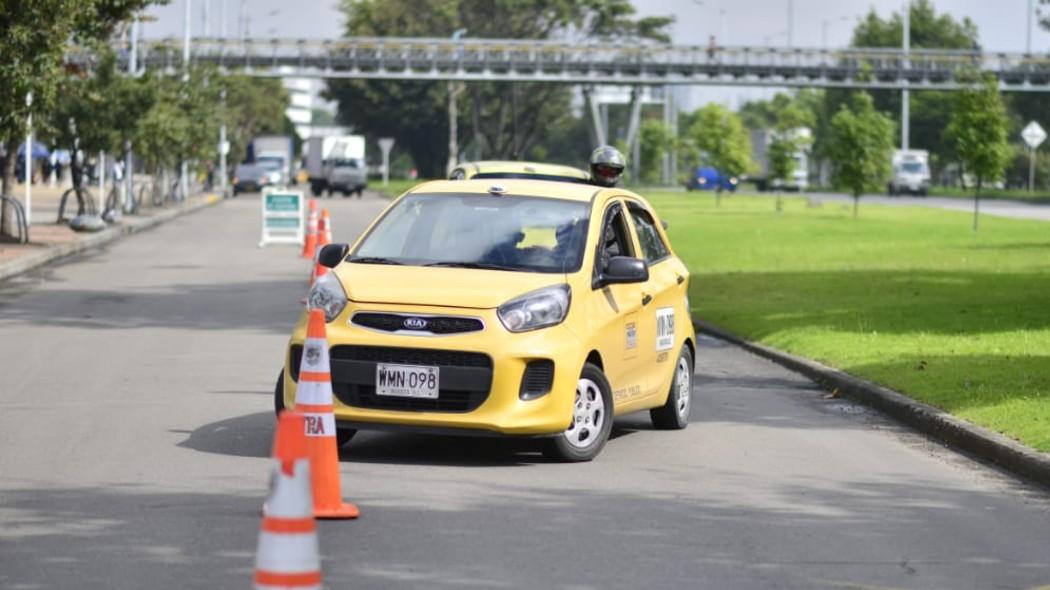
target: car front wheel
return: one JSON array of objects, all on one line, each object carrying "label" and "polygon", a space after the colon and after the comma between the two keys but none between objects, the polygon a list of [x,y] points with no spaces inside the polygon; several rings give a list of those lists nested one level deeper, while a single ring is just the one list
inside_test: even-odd
[{"label": "car front wheel", "polygon": [[577,383],[573,407],[572,422],[564,432],[547,441],[544,453],[546,457],[565,462],[579,462],[590,461],[599,454],[610,435],[613,421],[613,409],[611,389],[603,372],[595,365],[587,362]]},{"label": "car front wheel", "polygon": [[683,429],[688,425],[691,408],[693,363],[688,347],[683,346],[677,361],[674,374],[666,402],[663,406],[650,410],[650,416],[654,426],[659,429],[671,430],[678,429]]}]

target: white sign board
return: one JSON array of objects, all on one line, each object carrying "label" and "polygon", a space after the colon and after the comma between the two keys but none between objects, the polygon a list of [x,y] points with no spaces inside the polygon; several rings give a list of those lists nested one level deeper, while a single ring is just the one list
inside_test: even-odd
[{"label": "white sign board", "polygon": [[1022,130],[1021,135],[1028,146],[1032,149],[1037,148],[1047,137],[1047,133],[1036,121],[1032,121]]},{"label": "white sign board", "polygon": [[262,235],[259,247],[274,243],[302,244],[304,240],[305,201],[303,193],[278,189],[271,189],[264,192],[261,199],[262,207]]}]

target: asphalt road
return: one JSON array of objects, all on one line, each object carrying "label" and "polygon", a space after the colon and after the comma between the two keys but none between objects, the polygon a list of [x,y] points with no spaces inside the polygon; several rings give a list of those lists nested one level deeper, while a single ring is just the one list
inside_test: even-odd
[{"label": "asphalt road", "polygon": [[[1050,583],[1050,496],[899,428],[861,407],[827,396],[792,373],[718,341],[703,339],[700,348],[692,425],[680,433],[652,431],[646,415],[622,419],[598,461],[580,466],[548,463],[529,442],[364,432],[342,454],[343,491],[362,508],[361,520],[320,524],[324,574],[329,588],[863,588],[1030,588]],[[33,275],[0,284],[0,588],[164,589],[249,587],[261,504],[266,491],[272,431],[272,388],[309,271],[293,247],[258,248],[258,198],[246,195]],[[324,200],[332,207],[336,239],[350,239],[386,202],[373,198]]]}]

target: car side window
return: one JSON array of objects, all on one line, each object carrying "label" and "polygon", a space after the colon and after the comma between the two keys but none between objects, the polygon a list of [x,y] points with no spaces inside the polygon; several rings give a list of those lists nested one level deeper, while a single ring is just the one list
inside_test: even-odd
[{"label": "car side window", "polygon": [[629,209],[645,260],[650,264],[663,259],[669,255],[669,251],[658,231],[654,220],[650,213],[640,206],[633,206]]},{"label": "car side window", "polygon": [[600,240],[596,268],[596,272],[603,272],[607,269],[610,259],[615,256],[632,256],[633,254],[627,226],[622,205],[616,203],[606,211]]}]

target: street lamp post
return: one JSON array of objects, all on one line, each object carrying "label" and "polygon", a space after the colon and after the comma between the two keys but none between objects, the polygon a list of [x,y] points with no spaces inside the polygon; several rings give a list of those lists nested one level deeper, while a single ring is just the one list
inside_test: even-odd
[{"label": "street lamp post", "polygon": [[787,0],[787,42],[788,48],[793,48],[793,0]]},{"label": "street lamp post", "polygon": [[[31,109],[33,102],[33,96],[31,91],[27,93],[25,101],[28,113],[27,118],[27,131],[25,149],[25,176],[25,220],[27,227],[31,222],[31,208],[32,198],[31,194],[32,176],[32,152],[33,132],[32,113]],[[17,154],[13,153],[8,157],[16,158]]]},{"label": "street lamp post", "polygon": [[[446,170],[446,175],[450,174],[458,160],[458,151],[457,122],[458,118],[457,101],[457,96],[461,88],[457,82],[453,81],[448,81],[448,87],[449,101],[448,105],[449,123],[449,152]],[[458,43],[461,36],[467,32],[467,29],[459,29],[452,33],[451,39],[453,43]],[[457,55],[461,55],[457,48]]]},{"label": "street lamp post", "polygon": [[[909,91],[907,87],[907,77],[903,81],[906,87],[902,89],[901,118],[901,149],[905,150],[909,149],[909,129],[910,125],[909,102],[910,102]],[[903,27],[903,57],[905,61],[905,71],[908,67],[908,56],[910,49],[910,14],[911,0],[905,0],[904,4]]]}]

